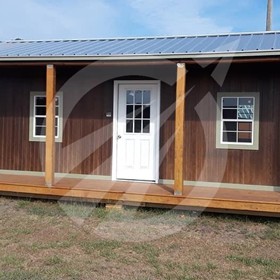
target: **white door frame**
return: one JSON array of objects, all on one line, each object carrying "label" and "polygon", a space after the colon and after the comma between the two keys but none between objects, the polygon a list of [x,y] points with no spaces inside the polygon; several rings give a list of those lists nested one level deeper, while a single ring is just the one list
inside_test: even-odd
[{"label": "white door frame", "polygon": [[117,147],[118,127],[117,129],[118,123],[118,117],[119,87],[120,85],[131,84],[137,85],[148,84],[157,86],[156,94],[157,98],[156,113],[157,117],[156,118],[156,122],[155,149],[155,179],[155,183],[158,183],[159,179],[159,163],[160,131],[160,80],[115,80],[114,85],[113,116],[113,137],[112,166],[112,180],[115,181],[117,180]]}]

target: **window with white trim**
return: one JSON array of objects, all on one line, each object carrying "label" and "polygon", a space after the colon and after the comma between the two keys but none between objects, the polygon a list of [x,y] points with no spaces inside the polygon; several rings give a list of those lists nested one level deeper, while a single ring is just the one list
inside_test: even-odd
[{"label": "window with white trim", "polygon": [[217,148],[223,148],[257,150],[258,148],[259,112],[259,93],[218,93],[217,128],[216,144]]},{"label": "window with white trim", "polygon": [[[30,99],[30,124],[29,141],[45,141],[46,133],[46,96],[44,92],[31,92]],[[61,92],[56,95],[55,100],[55,138],[56,142],[62,142],[62,111],[63,103],[62,94]]]}]

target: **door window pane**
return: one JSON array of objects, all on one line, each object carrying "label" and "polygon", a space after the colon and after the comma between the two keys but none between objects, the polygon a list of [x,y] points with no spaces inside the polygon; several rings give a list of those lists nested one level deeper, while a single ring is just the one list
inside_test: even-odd
[{"label": "door window pane", "polygon": [[143,100],[142,102],[142,91],[140,90],[136,90],[135,93],[135,104],[142,104]]},{"label": "door window pane", "polygon": [[150,91],[149,90],[145,90],[143,93],[143,104],[150,104]]},{"label": "door window pane", "polygon": [[142,118],[142,106],[140,105],[135,105],[135,118],[138,118],[136,119],[141,118]]},{"label": "door window pane", "polygon": [[128,133],[132,133],[133,131],[133,120],[127,120],[126,123],[126,132]]},{"label": "door window pane", "polygon": [[151,107],[150,105],[151,101],[151,90],[127,90],[126,95],[126,133],[150,133],[150,127]]},{"label": "door window pane", "polygon": [[127,109],[126,116],[128,118],[133,118],[133,107],[135,106],[131,105],[127,105]]},{"label": "door window pane", "polygon": [[148,120],[144,120],[143,123],[143,133],[150,133],[150,121]]},{"label": "door window pane", "polygon": [[139,120],[135,120],[135,124],[134,122],[135,126],[135,131],[133,132],[137,133],[141,133],[141,122],[143,121]]},{"label": "door window pane", "polygon": [[150,118],[150,106],[143,106],[143,118],[148,119]]},{"label": "door window pane", "polygon": [[129,90],[127,92],[127,104],[133,104],[134,102],[134,92]]}]

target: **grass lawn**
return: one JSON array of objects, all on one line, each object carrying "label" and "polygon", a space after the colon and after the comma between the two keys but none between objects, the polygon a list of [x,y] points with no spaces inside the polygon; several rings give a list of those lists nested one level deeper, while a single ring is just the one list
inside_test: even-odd
[{"label": "grass lawn", "polygon": [[0,198],[0,279],[96,279],[100,280],[117,279],[136,279],[140,280],[157,279],[179,279],[183,280],[200,279],[215,280],[236,279],[280,279],[280,223],[278,219],[255,218],[243,216],[212,215],[208,214],[198,215],[194,212],[154,210],[130,208],[126,208],[122,210],[98,208],[91,204],[79,203],[55,202],[21,199]]}]

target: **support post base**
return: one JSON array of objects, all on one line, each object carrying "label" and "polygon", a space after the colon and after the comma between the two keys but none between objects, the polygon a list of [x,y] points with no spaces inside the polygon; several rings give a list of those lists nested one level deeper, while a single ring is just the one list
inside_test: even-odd
[{"label": "support post base", "polygon": [[182,192],[180,191],[174,191],[174,196],[182,196]]}]

